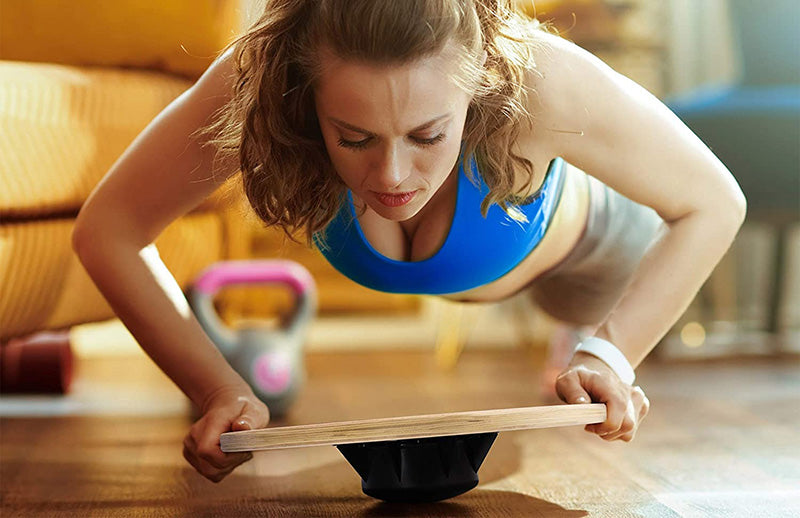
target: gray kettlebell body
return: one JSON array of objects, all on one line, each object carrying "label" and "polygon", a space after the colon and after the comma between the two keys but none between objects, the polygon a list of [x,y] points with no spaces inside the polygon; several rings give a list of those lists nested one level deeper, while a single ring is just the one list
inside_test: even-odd
[{"label": "gray kettlebell body", "polygon": [[[202,272],[198,277],[189,293],[189,301],[198,320],[209,337],[216,345],[229,363],[245,380],[252,388],[256,396],[266,404],[272,416],[278,417],[286,413],[304,384],[306,377],[303,358],[303,347],[308,333],[309,325],[316,312],[316,289],[310,273],[300,265],[291,261],[279,260],[254,260],[250,261],[225,261],[216,263]],[[232,329],[221,321],[213,305],[213,297],[221,288],[235,284],[283,284],[291,289],[295,297],[295,304],[292,312],[277,329],[251,322]]]}]

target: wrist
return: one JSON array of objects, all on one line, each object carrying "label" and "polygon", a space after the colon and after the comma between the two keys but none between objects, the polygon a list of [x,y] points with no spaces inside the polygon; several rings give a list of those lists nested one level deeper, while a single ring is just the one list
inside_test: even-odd
[{"label": "wrist", "polygon": [[243,398],[247,399],[256,397],[251,388],[246,382],[232,384],[222,385],[216,387],[205,394],[201,401],[197,402],[203,414],[211,407],[217,404],[221,401],[229,401]]},{"label": "wrist", "polygon": [[576,355],[580,354],[589,355],[597,359],[603,363],[618,376],[620,380],[631,386],[635,380],[635,374],[633,368],[623,353],[614,345],[606,340],[595,337],[590,337],[583,340],[576,346],[574,354]]}]

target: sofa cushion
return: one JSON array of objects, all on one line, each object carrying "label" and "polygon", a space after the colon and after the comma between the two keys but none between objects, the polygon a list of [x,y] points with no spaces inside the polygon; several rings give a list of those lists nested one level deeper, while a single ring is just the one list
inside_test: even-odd
[{"label": "sofa cushion", "polygon": [[[71,249],[71,234],[74,221],[70,219],[53,219],[40,221],[0,225],[0,284],[2,291],[0,298],[0,340],[44,329],[56,329],[76,324],[111,318],[114,314]],[[198,273],[210,263],[223,259],[224,235],[220,216],[215,213],[194,213],[181,218],[168,227],[156,241],[160,256],[182,288],[187,287]]]},{"label": "sofa cushion", "polygon": [[111,69],[86,69],[50,64],[31,64],[0,61],[0,216],[35,217],[77,211],[95,185],[138,134],[166,105],[189,87],[191,82],[162,74]]},{"label": "sofa cushion", "polygon": [[21,0],[0,0],[0,59],[7,60],[60,63],[81,66],[87,65],[152,69],[196,78],[209,66],[214,57],[240,30],[240,0],[172,0],[168,2],[159,2],[135,0],[82,0],[78,2],[58,0],[39,1]]}]

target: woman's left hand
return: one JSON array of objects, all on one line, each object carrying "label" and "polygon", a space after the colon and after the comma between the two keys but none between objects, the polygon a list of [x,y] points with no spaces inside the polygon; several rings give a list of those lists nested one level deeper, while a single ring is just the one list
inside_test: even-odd
[{"label": "woman's left hand", "polygon": [[568,366],[556,379],[556,390],[559,397],[568,404],[597,402],[605,403],[607,407],[607,419],[602,423],[586,425],[585,430],[596,434],[605,440],[622,440],[627,442],[633,439],[639,425],[648,412],[650,404],[641,387],[625,384],[610,367],[596,357],[582,352],[577,352]]}]

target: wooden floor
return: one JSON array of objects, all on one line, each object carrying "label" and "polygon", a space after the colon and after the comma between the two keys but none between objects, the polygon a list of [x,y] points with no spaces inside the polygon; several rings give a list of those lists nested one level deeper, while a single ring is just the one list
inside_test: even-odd
[{"label": "wooden floor", "polygon": [[[652,410],[633,443],[606,443],[578,427],[501,433],[480,470],[481,485],[464,495],[436,504],[411,506],[381,503],[362,494],[358,476],[333,446],[261,452],[218,485],[205,481],[181,457],[181,441],[190,423],[187,404],[166,379],[145,359],[92,360],[80,364],[74,395],[51,407],[58,417],[5,417],[0,421],[1,455],[0,480],[3,518],[46,516],[515,516],[659,516],[800,517],[800,361],[795,357],[702,363],[662,364],[651,360],[640,369],[639,379],[652,401]],[[438,371],[431,353],[409,352],[315,354],[307,358],[309,381],[290,418],[276,425],[550,404],[538,395],[540,361],[522,351],[467,352],[452,373]],[[26,406],[44,414],[48,400],[3,398],[5,411]]]}]

